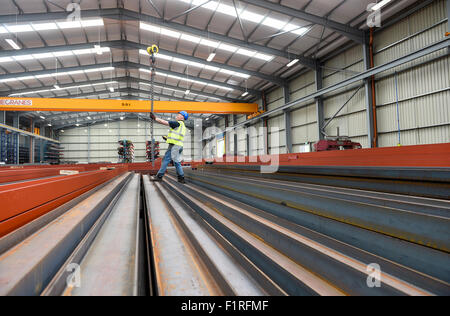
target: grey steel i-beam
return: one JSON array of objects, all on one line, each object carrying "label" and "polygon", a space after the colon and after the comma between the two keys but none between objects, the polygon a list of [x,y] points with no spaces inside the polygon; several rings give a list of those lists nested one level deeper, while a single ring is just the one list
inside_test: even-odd
[{"label": "grey steel i-beam", "polygon": [[[293,151],[292,131],[291,122],[291,112],[287,109],[285,112],[284,110],[285,131],[286,145],[286,149],[287,153],[292,153]],[[285,85],[283,88],[284,99],[286,104],[290,102],[290,90],[288,85]]]},{"label": "grey steel i-beam", "polygon": [[[325,121],[324,112],[324,105],[323,98],[320,96],[316,98],[316,115],[317,121],[318,135],[318,139],[323,141],[324,137],[324,119]],[[322,89],[323,87],[323,68],[321,68],[319,64],[316,70],[315,75],[316,90],[318,91]]]}]

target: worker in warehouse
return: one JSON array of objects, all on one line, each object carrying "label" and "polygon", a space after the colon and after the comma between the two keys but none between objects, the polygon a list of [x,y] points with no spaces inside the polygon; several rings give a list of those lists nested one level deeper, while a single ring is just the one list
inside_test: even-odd
[{"label": "worker in warehouse", "polygon": [[161,119],[157,118],[152,112],[150,117],[156,122],[160,124],[165,125],[170,127],[170,131],[167,137],[167,143],[170,145],[163,159],[161,167],[156,176],[151,179],[154,181],[162,181],[164,175],[170,162],[173,161],[175,166],[178,177],[178,182],[185,184],[184,172],[181,164],[184,138],[186,133],[186,128],[185,121],[187,121],[189,117],[188,112],[182,111],[178,113],[175,121],[168,121]]}]

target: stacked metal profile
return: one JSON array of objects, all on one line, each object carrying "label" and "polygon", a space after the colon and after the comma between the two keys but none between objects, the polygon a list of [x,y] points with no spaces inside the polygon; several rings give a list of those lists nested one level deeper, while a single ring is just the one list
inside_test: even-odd
[{"label": "stacked metal profile", "polygon": [[[194,170],[186,170],[187,185],[179,185],[173,170],[163,183],[153,183],[148,177],[117,170],[109,174],[110,180],[101,182],[83,193],[19,227],[0,239],[0,295],[236,295],[249,296],[272,295],[450,295],[450,168],[406,168],[281,166],[278,172],[271,174],[260,174],[260,166],[230,165],[203,165]],[[37,200],[32,202],[23,201],[18,215],[31,213],[43,203]],[[61,179],[51,178],[50,182],[55,188],[62,187],[54,181],[70,182],[70,178]],[[10,205],[2,197],[7,190],[0,190],[0,202]],[[88,177],[103,177],[107,175],[98,171]],[[29,180],[30,188],[39,180]],[[19,184],[4,184],[3,188]]]}]

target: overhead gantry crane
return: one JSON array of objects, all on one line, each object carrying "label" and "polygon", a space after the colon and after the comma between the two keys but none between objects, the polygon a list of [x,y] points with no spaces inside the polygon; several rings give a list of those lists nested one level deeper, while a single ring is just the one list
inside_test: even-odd
[{"label": "overhead gantry crane", "polygon": [[[147,113],[151,111],[150,101],[124,100],[79,99],[40,98],[0,98],[0,111],[50,111],[73,112],[128,112]],[[165,101],[154,101],[154,113],[177,113],[182,109],[190,113],[219,114],[252,114],[258,112],[258,105],[251,103],[226,103],[202,102]]]}]

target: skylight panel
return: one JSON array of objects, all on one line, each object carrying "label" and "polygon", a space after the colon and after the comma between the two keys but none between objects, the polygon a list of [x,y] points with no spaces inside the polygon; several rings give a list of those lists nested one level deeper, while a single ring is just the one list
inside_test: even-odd
[{"label": "skylight panel", "polygon": [[13,33],[17,33],[28,32],[34,31],[33,29],[30,25],[26,24],[22,25],[8,25],[6,26],[9,32]]},{"label": "skylight panel", "polygon": [[103,19],[94,19],[92,20],[81,20],[81,26],[84,27],[88,27],[103,26],[104,24],[104,23]]},{"label": "skylight panel", "polygon": [[55,52],[53,53],[54,57],[60,57],[73,56],[73,52],[71,51],[62,51],[58,52]]},{"label": "skylight panel", "polygon": [[219,49],[220,49],[231,52],[233,53],[237,51],[238,49],[237,47],[222,43],[219,45]]},{"label": "skylight panel", "polygon": [[220,69],[220,68],[208,65],[205,65],[205,69],[215,72],[219,71]]},{"label": "skylight panel", "polygon": [[245,20],[253,22],[258,24],[259,23],[264,19],[264,16],[262,15],[251,12],[250,12],[247,10],[241,13],[241,18]]},{"label": "skylight panel", "polygon": [[35,59],[39,59],[54,58],[54,55],[51,53],[43,53],[39,54],[33,54],[33,58]]},{"label": "skylight panel", "polygon": [[7,62],[11,62],[14,60],[10,57],[0,57],[0,63]]},{"label": "skylight panel", "polygon": [[63,22],[57,22],[58,27],[61,29],[77,28],[81,28],[81,23],[78,21],[67,21]]},{"label": "skylight panel", "polygon": [[31,55],[20,55],[18,56],[13,56],[11,57],[15,59],[14,60],[18,61],[22,61],[31,60],[35,58]]},{"label": "skylight panel", "polygon": [[218,47],[220,43],[218,42],[205,39],[202,39],[200,43],[200,44],[214,48],[217,48]]},{"label": "skylight panel", "polygon": [[244,49],[242,49],[242,48],[238,50],[237,53],[238,54],[244,55],[249,57],[253,57],[257,54],[256,53],[255,51],[252,51]]},{"label": "skylight panel", "polygon": [[268,17],[261,23],[264,25],[274,28],[279,29],[279,30],[286,26],[287,22],[275,19]]},{"label": "skylight panel", "polygon": [[272,56],[259,53],[258,53],[253,57],[267,61],[270,61],[274,59],[274,57]]},{"label": "skylight panel", "polygon": [[161,33],[168,36],[178,39],[181,35],[181,33],[164,28],[161,28]]},{"label": "skylight panel", "polygon": [[52,30],[56,30],[58,28],[56,24],[57,23],[38,23],[34,24],[33,22],[32,26],[35,31],[41,31]]},{"label": "skylight panel", "polygon": [[183,34],[181,38],[183,40],[189,41],[197,44],[200,43],[201,39],[201,38],[194,36],[189,35],[187,34]]}]

